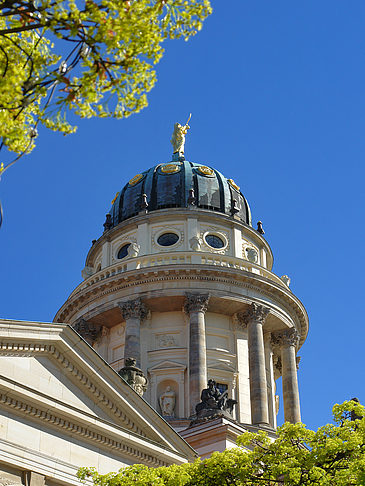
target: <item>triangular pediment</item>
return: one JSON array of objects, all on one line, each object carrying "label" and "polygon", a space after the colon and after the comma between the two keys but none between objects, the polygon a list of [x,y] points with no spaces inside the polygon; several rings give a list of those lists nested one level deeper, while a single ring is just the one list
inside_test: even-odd
[{"label": "triangular pediment", "polygon": [[149,368],[148,371],[151,372],[155,372],[161,370],[165,370],[172,369],[182,371],[186,370],[186,366],[180,363],[168,360],[164,360]]},{"label": "triangular pediment", "polygon": [[234,373],[235,371],[235,369],[231,366],[225,362],[221,361],[213,361],[215,362],[210,362],[207,367],[209,371],[210,370],[213,370],[226,371]]},{"label": "triangular pediment", "polygon": [[159,415],[146,401],[141,398],[69,325],[0,320],[0,411],[8,410],[31,421],[37,422],[37,427],[56,428],[65,436],[79,437],[113,453],[117,450],[126,456],[134,456],[133,461],[158,465],[169,463],[168,456],[175,457],[170,462],[180,462],[194,457],[194,452],[190,447]]}]

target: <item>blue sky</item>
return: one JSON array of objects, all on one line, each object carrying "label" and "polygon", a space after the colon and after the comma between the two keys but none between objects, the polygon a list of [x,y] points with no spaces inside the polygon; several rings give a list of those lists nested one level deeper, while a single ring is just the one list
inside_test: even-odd
[{"label": "blue sky", "polygon": [[291,288],[306,306],[310,320],[309,337],[299,353],[302,358],[299,373],[303,422],[314,428],[331,420],[331,405],[357,395],[365,403],[364,382],[364,199],[365,43],[364,39],[365,5],[362,1],[279,1],[213,0],[214,12],[198,35],[189,42],[179,41],[168,42],[163,59],[157,67],[158,83],[149,96],[149,108],[125,120],[78,120],[78,134],[66,137],[41,128],[35,151],[6,173],[0,185],[5,221],[0,231],[1,271],[0,315],[7,318],[50,321],[81,278],[80,273],[92,240],[100,237],[105,215],[116,192],[135,174],[157,163],[169,161],[171,156],[170,138],[175,121],[184,122],[192,111],[185,152],[188,160],[213,166],[237,182],[250,203],[254,223],[261,219],[275,258],[273,272],[292,276]]}]

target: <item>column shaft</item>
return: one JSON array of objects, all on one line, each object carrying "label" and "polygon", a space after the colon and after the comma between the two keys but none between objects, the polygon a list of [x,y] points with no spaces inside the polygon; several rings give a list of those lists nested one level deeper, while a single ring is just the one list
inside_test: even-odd
[{"label": "column shaft", "polygon": [[251,408],[252,424],[269,424],[268,411],[267,386],[263,334],[262,323],[257,321],[251,321],[248,326],[249,365],[250,375],[250,386]]},{"label": "column shaft", "polygon": [[187,294],[185,306],[185,311],[189,316],[189,383],[190,405],[190,415],[195,414],[195,407],[200,401],[201,391],[206,388],[207,380],[206,340],[205,329],[205,314],[209,299],[209,295],[195,294]]},{"label": "column shaft", "polygon": [[261,424],[269,424],[267,385],[266,374],[264,341],[263,332],[263,325],[267,315],[269,313],[269,309],[255,303],[252,303],[248,312],[244,313],[244,318],[247,324],[248,330],[249,371],[250,387],[250,397],[252,424],[258,425]]},{"label": "column shaft", "polygon": [[284,406],[284,415],[285,421],[293,423],[301,422],[300,404],[296,363],[296,351],[294,345],[284,345],[281,350],[282,364],[282,382]]},{"label": "column shaft", "polygon": [[284,408],[284,416],[286,422],[296,423],[301,421],[299,394],[297,375],[296,346],[299,341],[299,334],[293,326],[292,328],[277,332],[272,335],[272,344],[277,347],[280,347],[281,355],[281,365]]}]

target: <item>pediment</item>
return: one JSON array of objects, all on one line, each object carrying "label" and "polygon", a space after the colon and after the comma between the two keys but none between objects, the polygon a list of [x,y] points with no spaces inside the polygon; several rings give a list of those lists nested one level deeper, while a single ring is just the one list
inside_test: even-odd
[{"label": "pediment", "polygon": [[169,464],[168,455],[175,457],[171,462],[178,462],[195,457],[194,451],[160,416],[146,401],[142,398],[72,329],[67,325],[0,320],[0,406],[32,421],[42,423],[42,427],[59,428],[65,434],[82,436],[86,441],[92,441],[100,447],[110,448],[111,452],[119,449],[125,455],[139,455],[133,462],[139,462],[160,465]]},{"label": "pediment", "polygon": [[215,370],[224,371],[228,372],[235,373],[236,371],[233,367],[226,363],[221,361],[213,361],[215,362],[210,362],[207,367],[209,371],[210,370]]},{"label": "pediment", "polygon": [[180,363],[168,360],[164,360],[149,368],[147,371],[151,373],[159,371],[165,371],[171,369],[180,371],[184,371],[186,368],[186,366]]}]

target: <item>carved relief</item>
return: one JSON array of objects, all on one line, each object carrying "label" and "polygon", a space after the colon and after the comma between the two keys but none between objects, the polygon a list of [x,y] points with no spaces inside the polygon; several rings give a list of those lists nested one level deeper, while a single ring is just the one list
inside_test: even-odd
[{"label": "carved relief", "polygon": [[255,248],[251,247],[247,247],[246,250],[247,260],[252,263],[257,263],[258,261],[258,252]]},{"label": "carved relief", "polygon": [[146,319],[148,315],[148,310],[140,298],[139,298],[125,302],[121,302],[118,304],[122,314],[124,320],[132,318],[138,318],[142,320]]},{"label": "carved relief", "polygon": [[166,335],[162,335],[156,336],[157,344],[158,347],[163,348],[172,347],[176,347],[177,345],[176,341],[174,336],[172,335],[164,334]]},{"label": "carved relief", "polygon": [[203,239],[199,236],[194,236],[189,240],[190,248],[194,251],[201,251],[201,248],[203,243]]},{"label": "carved relief", "polygon": [[167,417],[174,417],[175,415],[174,410],[175,406],[176,396],[175,392],[172,390],[170,386],[167,386],[165,390],[161,395],[159,398],[159,402],[162,416]]},{"label": "carved relief", "polygon": [[130,246],[129,246],[127,251],[128,255],[129,258],[133,258],[138,256],[140,249],[140,245],[139,245],[135,242],[131,242]]},{"label": "carved relief", "polygon": [[208,306],[210,295],[208,294],[201,294],[187,293],[185,302],[184,307],[184,311],[188,314],[191,312],[206,312]]}]

